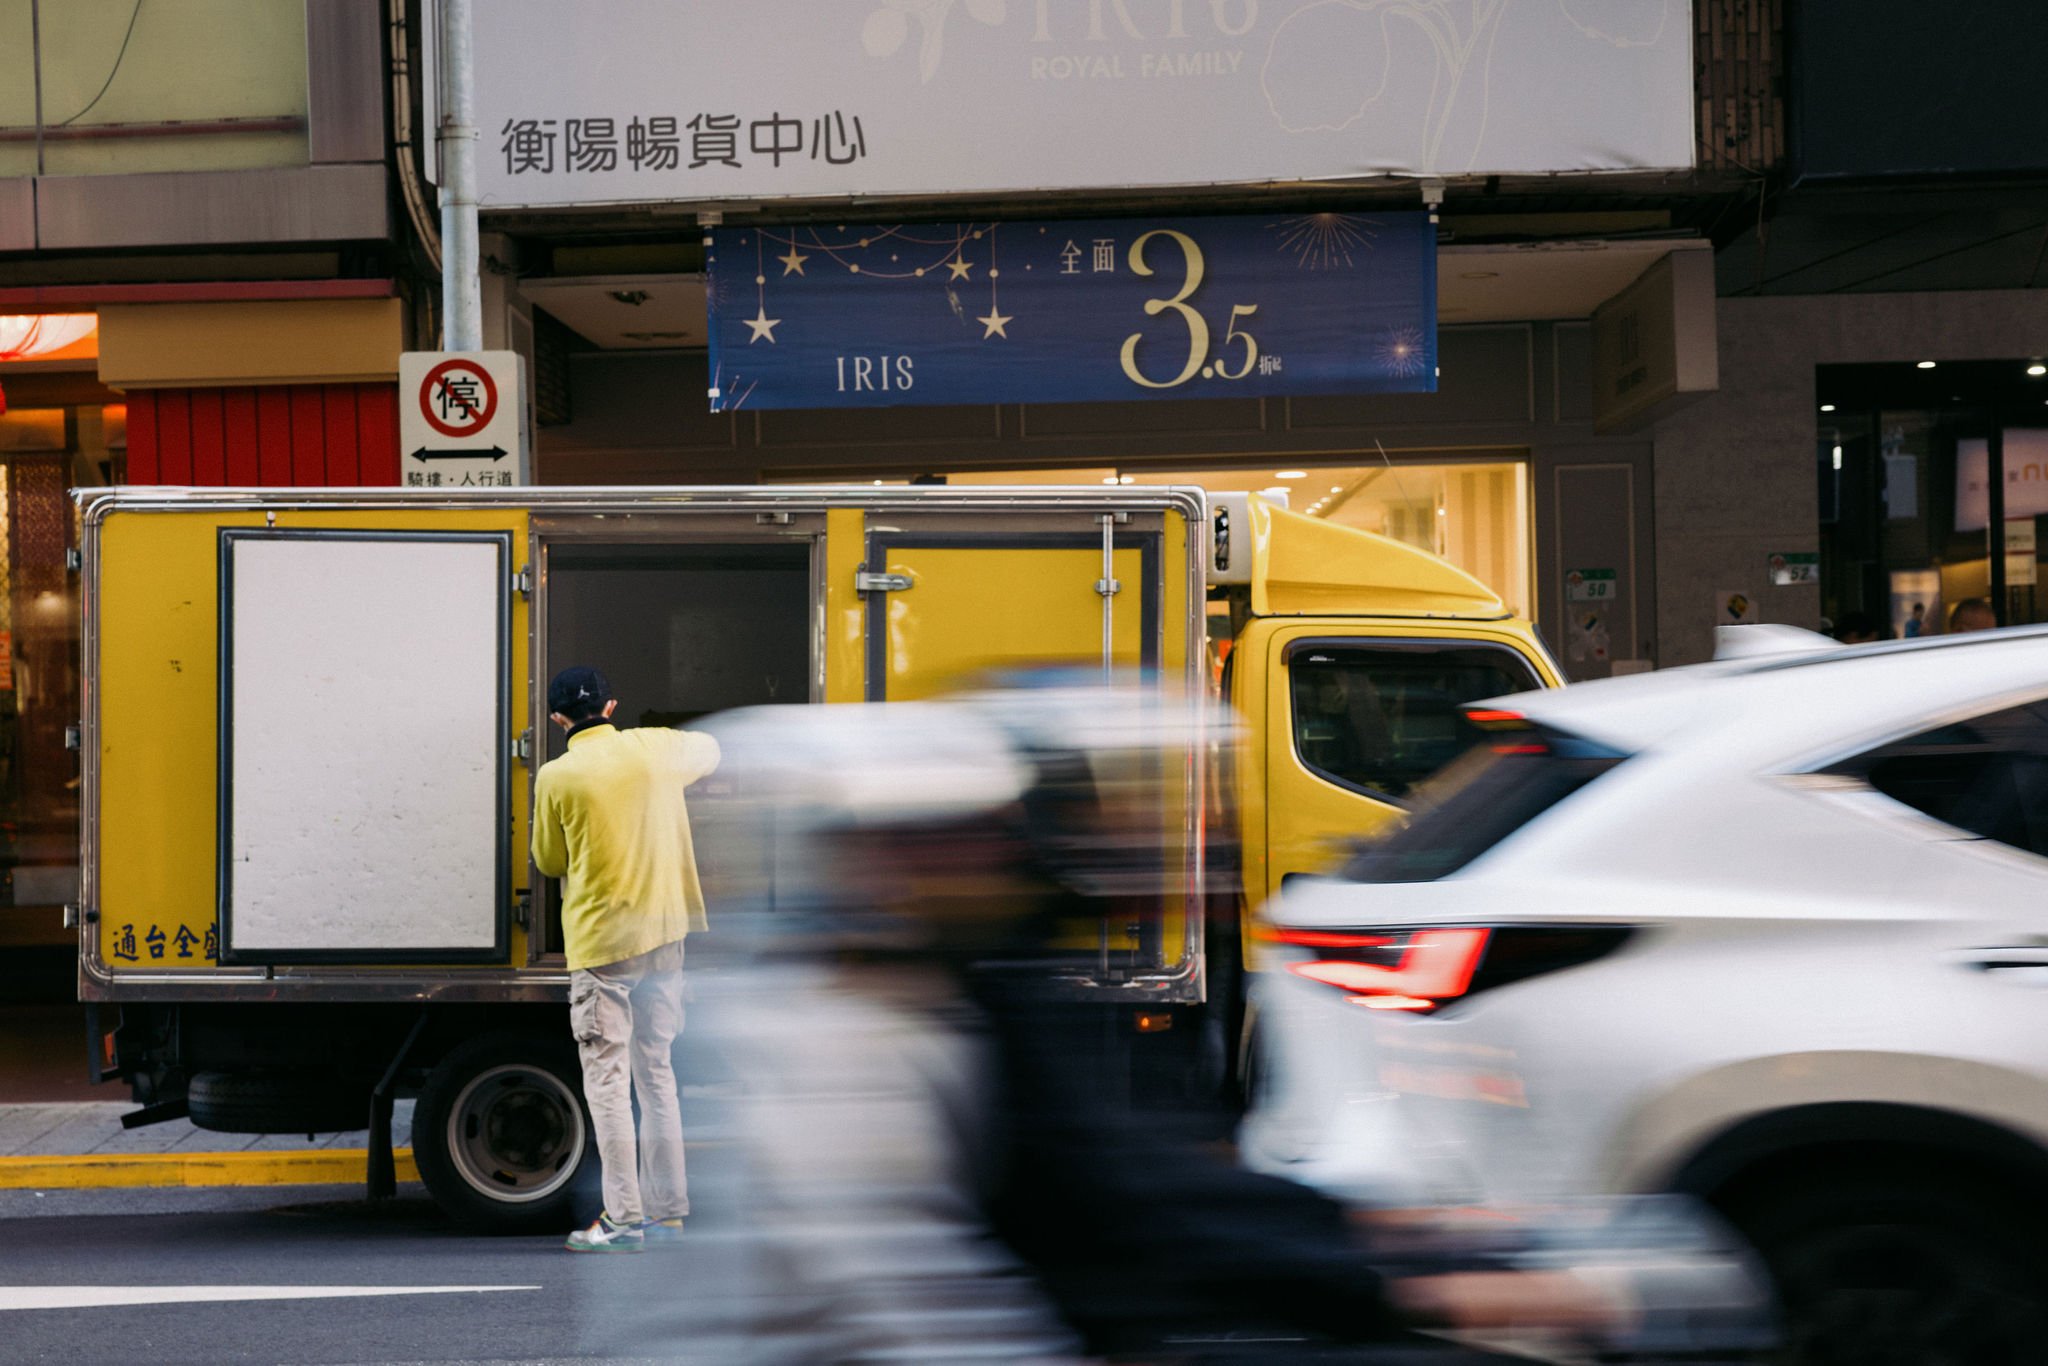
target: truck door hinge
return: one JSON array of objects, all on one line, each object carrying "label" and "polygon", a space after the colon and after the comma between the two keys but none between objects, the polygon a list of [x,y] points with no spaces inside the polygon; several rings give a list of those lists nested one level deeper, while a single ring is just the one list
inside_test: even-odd
[{"label": "truck door hinge", "polygon": [[81,907],[76,903],[66,903],[63,907],[62,927],[66,930],[77,930],[80,924]]},{"label": "truck door hinge", "polygon": [[870,572],[862,570],[855,574],[855,588],[857,592],[897,592],[912,589],[914,581],[908,574]]},{"label": "truck door hinge", "polygon": [[1096,581],[1095,590],[1100,595],[1106,598],[1118,594],[1121,590],[1121,581],[1114,578],[1103,578]]},{"label": "truck door hinge", "polygon": [[530,764],[533,753],[533,731],[531,727],[524,729],[512,742],[511,751],[513,759],[521,763]]},{"label": "truck door hinge", "polygon": [[65,553],[65,565],[68,572],[77,573],[82,571],[83,563],[82,549],[75,547],[67,549]]},{"label": "truck door hinge", "polygon": [[792,524],[793,518],[791,513],[785,511],[757,512],[755,519],[758,525],[788,526]]},{"label": "truck door hinge", "polygon": [[530,891],[522,890],[515,893],[513,909],[513,923],[522,929],[530,931],[532,927],[532,901]]},{"label": "truck door hinge", "polygon": [[515,591],[530,599],[534,591],[535,583],[532,566],[528,564],[520,567],[513,576],[512,585]]},{"label": "truck door hinge", "polygon": [[76,723],[64,727],[63,738],[64,748],[71,751],[76,751],[82,748],[82,727]]}]

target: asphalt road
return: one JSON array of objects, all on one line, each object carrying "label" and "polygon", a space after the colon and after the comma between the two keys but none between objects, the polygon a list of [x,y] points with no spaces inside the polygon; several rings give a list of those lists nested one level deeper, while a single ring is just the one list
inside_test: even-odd
[{"label": "asphalt road", "polygon": [[[746,1250],[734,1236],[693,1227],[685,1243],[632,1256],[573,1255],[561,1249],[561,1237],[482,1237],[455,1229],[415,1186],[385,1206],[369,1207],[350,1189],[325,1187],[223,1190],[0,1192],[0,1362],[288,1363],[742,1361],[760,1359],[745,1343],[758,1298]],[[285,1298],[209,1301],[203,1295],[258,1293]],[[105,1302],[158,1298],[160,1303]]]}]

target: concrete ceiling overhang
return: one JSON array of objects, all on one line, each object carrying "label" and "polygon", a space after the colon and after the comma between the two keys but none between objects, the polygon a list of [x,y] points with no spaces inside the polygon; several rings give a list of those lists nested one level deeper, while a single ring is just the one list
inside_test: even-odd
[{"label": "concrete ceiling overhang", "polygon": [[646,274],[569,277],[530,278],[520,281],[521,294],[594,345],[607,350],[701,348],[707,344],[707,306],[705,280],[702,274]]},{"label": "concrete ceiling overhang", "polygon": [[1512,321],[1543,321],[1587,318],[1601,304],[1629,285],[1665,254],[1675,250],[1710,250],[1708,242],[1697,239],[1654,238],[1625,240],[1553,240],[1508,245],[1444,246],[1438,252],[1438,308],[1440,325]]},{"label": "concrete ceiling overhang", "polygon": [[[1574,239],[1500,245],[1444,246],[1438,253],[1438,310],[1441,325],[1586,318],[1671,250],[1709,250],[1703,239],[1652,238],[1615,240]],[[707,344],[705,277],[692,273],[527,278],[520,283],[523,295],[595,346],[609,350],[699,348]]]}]

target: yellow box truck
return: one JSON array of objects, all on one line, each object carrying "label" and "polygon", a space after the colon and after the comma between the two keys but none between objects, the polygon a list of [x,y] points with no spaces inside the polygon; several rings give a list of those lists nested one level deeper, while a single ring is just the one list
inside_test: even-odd
[{"label": "yellow box truck", "polygon": [[526,857],[532,773],[561,743],[543,714],[546,679],[569,662],[604,668],[631,724],[678,725],[732,706],[928,698],[1009,668],[1081,662],[1140,675],[1168,692],[1222,695],[1243,715],[1250,741],[1220,778],[1190,764],[1187,830],[1200,832],[1219,783],[1234,814],[1235,896],[1219,917],[1203,838],[1184,840],[1185,895],[1154,921],[1070,965],[1075,992],[1176,1026],[1182,1038],[1234,1028],[1243,912],[1397,814],[1409,789],[1475,739],[1458,704],[1562,680],[1531,629],[1480,583],[1422,550],[1239,497],[1179,488],[918,488],[529,488],[482,491],[113,489],[83,492],[82,899],[75,912],[93,1067],[128,1080],[144,1121],[186,1115],[203,1128],[241,1132],[372,1131],[372,1185],[388,1184],[391,1099],[414,1094],[413,1152],[434,1197],[478,1225],[563,1224],[578,1168],[594,1160],[564,1013],[567,982],[553,892]]}]

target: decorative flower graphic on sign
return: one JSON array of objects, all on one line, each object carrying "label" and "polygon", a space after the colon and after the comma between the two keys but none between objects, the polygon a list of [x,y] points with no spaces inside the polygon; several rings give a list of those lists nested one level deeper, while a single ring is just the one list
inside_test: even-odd
[{"label": "decorative flower graphic on sign", "polygon": [[[920,30],[919,65],[921,82],[930,82],[942,58],[944,28],[957,0],[882,0],[881,6],[870,14],[862,28],[862,47],[871,57],[886,58],[901,49],[909,36],[910,24],[914,18]],[[963,0],[968,13],[986,26],[1000,26],[1006,18],[1006,0]]]}]

